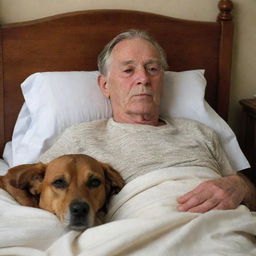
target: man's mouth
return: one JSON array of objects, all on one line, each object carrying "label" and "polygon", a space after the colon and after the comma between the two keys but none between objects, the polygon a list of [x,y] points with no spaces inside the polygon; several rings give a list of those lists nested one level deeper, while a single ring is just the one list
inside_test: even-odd
[{"label": "man's mouth", "polygon": [[153,95],[149,94],[148,94],[143,93],[134,95],[132,96],[141,97],[153,97],[151,96]]}]

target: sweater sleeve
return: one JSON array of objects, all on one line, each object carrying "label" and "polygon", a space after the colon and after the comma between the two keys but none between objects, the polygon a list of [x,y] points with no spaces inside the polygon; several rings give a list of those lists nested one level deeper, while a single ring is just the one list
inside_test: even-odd
[{"label": "sweater sleeve", "polygon": [[221,173],[224,176],[235,174],[236,172],[232,167],[228,158],[224,150],[221,145],[218,135],[214,132],[212,132],[212,141],[214,149],[214,154],[217,161],[220,167]]}]

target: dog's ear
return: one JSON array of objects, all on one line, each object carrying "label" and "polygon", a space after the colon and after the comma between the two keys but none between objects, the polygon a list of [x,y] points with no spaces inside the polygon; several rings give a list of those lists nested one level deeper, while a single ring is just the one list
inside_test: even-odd
[{"label": "dog's ear", "polygon": [[122,189],[125,184],[125,183],[123,179],[119,173],[109,165],[104,163],[102,163],[102,164],[104,171],[106,179],[106,189],[107,193],[109,196],[115,194],[116,194]]},{"label": "dog's ear", "polygon": [[41,188],[42,182],[44,178],[45,173],[46,165],[42,163],[37,163],[35,164],[26,164],[17,166],[10,169],[9,170],[6,176],[3,177],[4,184],[5,188],[20,204],[34,207],[38,207],[39,201],[39,196],[41,192]]}]

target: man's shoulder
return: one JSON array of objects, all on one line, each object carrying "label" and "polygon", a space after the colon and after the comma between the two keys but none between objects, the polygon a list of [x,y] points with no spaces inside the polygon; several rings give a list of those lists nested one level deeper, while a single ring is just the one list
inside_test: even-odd
[{"label": "man's shoulder", "polygon": [[69,127],[65,130],[65,132],[72,133],[76,133],[80,131],[80,132],[87,131],[91,130],[96,131],[105,127],[108,121],[108,119],[100,119],[98,120],[88,121],[75,124]]},{"label": "man's shoulder", "polygon": [[208,126],[203,123],[196,120],[185,118],[177,117],[173,117],[175,118],[166,118],[168,122],[172,123],[175,126],[179,128],[186,129],[200,130],[204,131],[208,133],[212,133],[213,131],[213,129],[212,128]]}]

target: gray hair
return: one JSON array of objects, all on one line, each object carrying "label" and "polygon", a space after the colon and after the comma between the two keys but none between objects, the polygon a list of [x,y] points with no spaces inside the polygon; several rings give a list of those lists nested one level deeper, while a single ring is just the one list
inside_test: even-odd
[{"label": "gray hair", "polygon": [[148,34],[144,31],[138,30],[129,30],[129,31],[119,34],[114,38],[107,44],[99,55],[98,58],[98,68],[100,72],[100,73],[105,75],[107,74],[107,70],[111,54],[114,47],[120,42],[126,39],[140,38],[148,41],[155,47],[158,52],[160,57],[160,61],[163,69],[166,70],[168,67],[166,54],[164,50],[155,39]]}]

